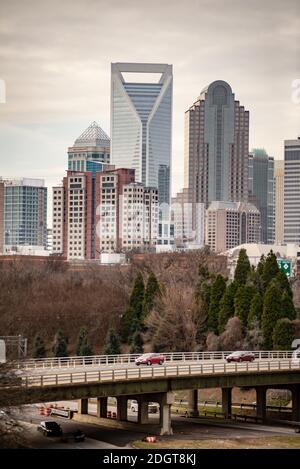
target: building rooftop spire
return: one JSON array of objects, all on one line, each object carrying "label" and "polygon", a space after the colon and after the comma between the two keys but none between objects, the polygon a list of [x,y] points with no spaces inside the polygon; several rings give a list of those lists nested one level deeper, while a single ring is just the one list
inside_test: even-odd
[{"label": "building rooftop spire", "polygon": [[110,146],[110,139],[109,137],[98,124],[97,122],[93,121],[90,125],[75,141],[74,145],[75,147],[90,146]]}]

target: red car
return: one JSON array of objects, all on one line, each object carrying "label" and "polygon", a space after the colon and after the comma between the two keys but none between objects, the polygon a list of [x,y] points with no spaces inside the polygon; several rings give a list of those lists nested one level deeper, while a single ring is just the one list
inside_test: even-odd
[{"label": "red car", "polygon": [[146,353],[137,358],[136,357],[135,364],[138,366],[142,364],[150,366],[154,364],[164,365],[162,364],[165,362],[165,358],[162,354],[156,353]]},{"label": "red car", "polygon": [[227,356],[226,359],[228,363],[233,362],[242,362],[244,361],[253,362],[255,358],[255,356],[252,352],[240,351],[236,351]]}]

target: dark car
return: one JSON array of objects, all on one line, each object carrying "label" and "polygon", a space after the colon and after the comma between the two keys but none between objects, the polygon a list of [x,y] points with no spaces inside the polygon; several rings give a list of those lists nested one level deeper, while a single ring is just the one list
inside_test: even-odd
[{"label": "dark car", "polygon": [[245,361],[249,362],[253,362],[255,358],[255,356],[252,352],[240,351],[235,351],[227,356],[226,359],[226,360],[228,363],[233,362],[241,362]]},{"label": "dark car", "polygon": [[73,432],[63,434],[61,440],[64,442],[73,441],[77,442],[81,442],[85,440],[86,435],[80,430],[79,429]]},{"label": "dark car", "polygon": [[75,441],[80,442],[85,440],[85,435],[82,431],[78,429],[78,430],[73,433],[73,437]]},{"label": "dark car", "polygon": [[150,366],[154,364],[156,364],[163,365],[165,361],[165,357],[161,354],[157,353],[146,353],[137,358],[136,358],[135,362],[137,366],[144,364]]},{"label": "dark car", "polygon": [[38,427],[37,426],[37,430],[41,432],[44,436],[48,437],[49,436],[61,436],[63,432],[62,433],[62,429],[59,424],[54,421],[42,421]]}]

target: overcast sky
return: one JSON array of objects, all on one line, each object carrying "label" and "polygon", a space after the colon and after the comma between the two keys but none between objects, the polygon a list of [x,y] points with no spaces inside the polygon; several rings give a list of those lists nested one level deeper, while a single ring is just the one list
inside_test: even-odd
[{"label": "overcast sky", "polygon": [[277,159],[283,158],[283,141],[300,135],[300,105],[292,101],[292,82],[300,77],[300,0],[294,0],[146,0],[0,0],[0,78],[6,82],[6,104],[0,104],[0,175],[7,177],[24,176],[45,178],[49,187],[60,181],[67,166],[67,148],[92,121],[96,120],[105,131],[110,135],[110,62],[156,62],[173,64],[174,81],[173,114],[173,193],[183,186],[183,160],[184,112],[194,101],[205,86],[217,79],[228,81],[238,99],[250,112],[250,147],[263,147]]}]

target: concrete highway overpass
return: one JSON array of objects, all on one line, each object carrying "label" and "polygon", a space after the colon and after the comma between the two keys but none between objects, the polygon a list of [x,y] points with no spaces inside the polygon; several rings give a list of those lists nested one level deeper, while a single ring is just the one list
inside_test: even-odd
[{"label": "concrete highway overpass", "polygon": [[159,402],[160,408],[161,434],[171,433],[171,406],[174,400],[174,392],[181,390],[190,390],[189,407],[190,414],[196,416],[198,411],[197,390],[207,388],[222,388],[222,407],[225,417],[231,417],[231,392],[233,387],[249,387],[257,389],[257,416],[263,421],[266,416],[266,390],[272,388],[289,389],[292,393],[292,419],[300,422],[300,360],[293,358],[292,352],[256,352],[255,362],[227,363],[225,359],[228,352],[166,354],[166,360],[164,365],[137,367],[134,362],[135,356],[129,355],[89,357],[27,361],[20,364],[19,375],[20,385],[9,388],[10,403],[23,404],[79,399],[79,413],[86,414],[88,410],[88,398],[97,398],[97,416],[104,419],[107,414],[107,398],[113,396],[117,398],[117,420],[127,420],[127,401],[134,398],[138,403],[138,422],[142,424],[148,422],[148,402]]}]

